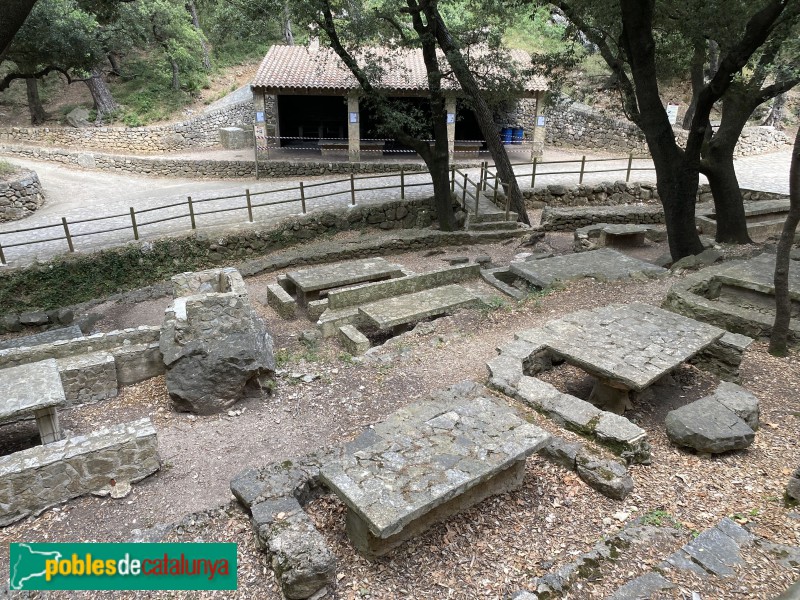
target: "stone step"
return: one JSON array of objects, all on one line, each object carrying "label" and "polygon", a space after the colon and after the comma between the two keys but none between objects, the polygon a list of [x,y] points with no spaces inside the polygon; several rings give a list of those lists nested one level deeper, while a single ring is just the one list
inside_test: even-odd
[{"label": "stone step", "polygon": [[517,229],[517,225],[516,221],[508,220],[510,221],[500,221],[470,222],[468,228],[473,231],[483,231],[492,230],[496,231],[503,230],[513,230]]}]

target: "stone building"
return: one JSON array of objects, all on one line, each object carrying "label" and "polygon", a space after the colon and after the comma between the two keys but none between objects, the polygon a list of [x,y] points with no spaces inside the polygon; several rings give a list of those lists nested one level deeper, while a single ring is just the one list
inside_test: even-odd
[{"label": "stone building", "polygon": [[[388,155],[412,151],[394,140],[384,138],[377,132],[375,115],[360,100],[363,92],[355,78],[331,49],[317,46],[292,46],[274,45],[266,54],[251,85],[253,91],[256,129],[260,150],[267,153],[274,148],[301,149],[322,154],[347,156],[350,161],[360,161],[364,156]],[[512,146],[517,146],[530,156],[532,152],[540,153],[544,138],[542,111],[546,82],[543,77],[526,77],[520,94],[494,115],[499,135],[513,136]],[[371,65],[379,65],[378,86],[392,97],[422,109],[427,96],[427,74],[421,50],[393,51],[378,48],[366,50]],[[451,158],[475,157],[487,147],[473,112],[463,104],[461,88],[452,77],[443,82],[447,98],[448,139]],[[511,50],[511,59],[522,68],[530,64],[530,56],[523,51]]]}]

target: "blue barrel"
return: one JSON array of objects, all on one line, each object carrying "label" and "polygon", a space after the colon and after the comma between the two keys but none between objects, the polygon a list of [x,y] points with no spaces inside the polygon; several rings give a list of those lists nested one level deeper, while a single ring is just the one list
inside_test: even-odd
[{"label": "blue barrel", "polygon": [[501,129],[500,135],[501,139],[504,144],[510,144],[512,141],[513,130],[509,127],[505,127]]},{"label": "blue barrel", "polygon": [[522,144],[524,136],[524,128],[520,127],[514,127],[513,130],[513,143],[518,144]]}]

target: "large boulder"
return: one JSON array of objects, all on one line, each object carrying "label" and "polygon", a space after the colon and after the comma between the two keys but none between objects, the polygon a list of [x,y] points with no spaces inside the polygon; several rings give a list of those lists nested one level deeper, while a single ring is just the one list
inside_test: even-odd
[{"label": "large boulder", "polygon": [[710,396],[701,399],[668,413],[665,423],[668,436],[671,442],[679,446],[691,448],[704,453],[720,453],[747,448],[752,444],[756,433],[734,412]]},{"label": "large boulder", "polygon": [[66,115],[65,120],[69,126],[77,128],[83,128],[92,126],[89,120],[90,112],[84,108],[79,107],[72,110]]},{"label": "large boulder", "polygon": [[257,316],[250,303],[247,295],[230,291],[214,292],[180,297],[167,309],[159,343],[166,367],[166,384],[175,409],[200,414],[213,414],[224,410],[244,397],[260,397],[270,392],[275,366],[272,339],[263,320]]}]

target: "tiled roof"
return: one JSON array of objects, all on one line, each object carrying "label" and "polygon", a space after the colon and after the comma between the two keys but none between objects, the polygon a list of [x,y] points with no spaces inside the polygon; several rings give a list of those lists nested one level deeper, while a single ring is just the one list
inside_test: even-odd
[{"label": "tiled roof", "polygon": [[[297,91],[341,92],[360,88],[358,82],[331,48],[275,45],[271,47],[263,59],[251,86],[263,88],[270,93]],[[403,92],[420,92],[427,89],[427,74],[421,50],[408,50],[396,51],[381,49],[368,49],[357,59],[362,63],[380,64],[383,72],[379,88]],[[533,76],[523,85],[526,92],[545,91],[548,83],[543,77]],[[523,51],[511,50],[512,59],[520,65],[530,65],[530,56]],[[446,79],[443,83],[445,89],[460,89],[454,79]],[[440,61],[445,58],[440,53]]]}]

